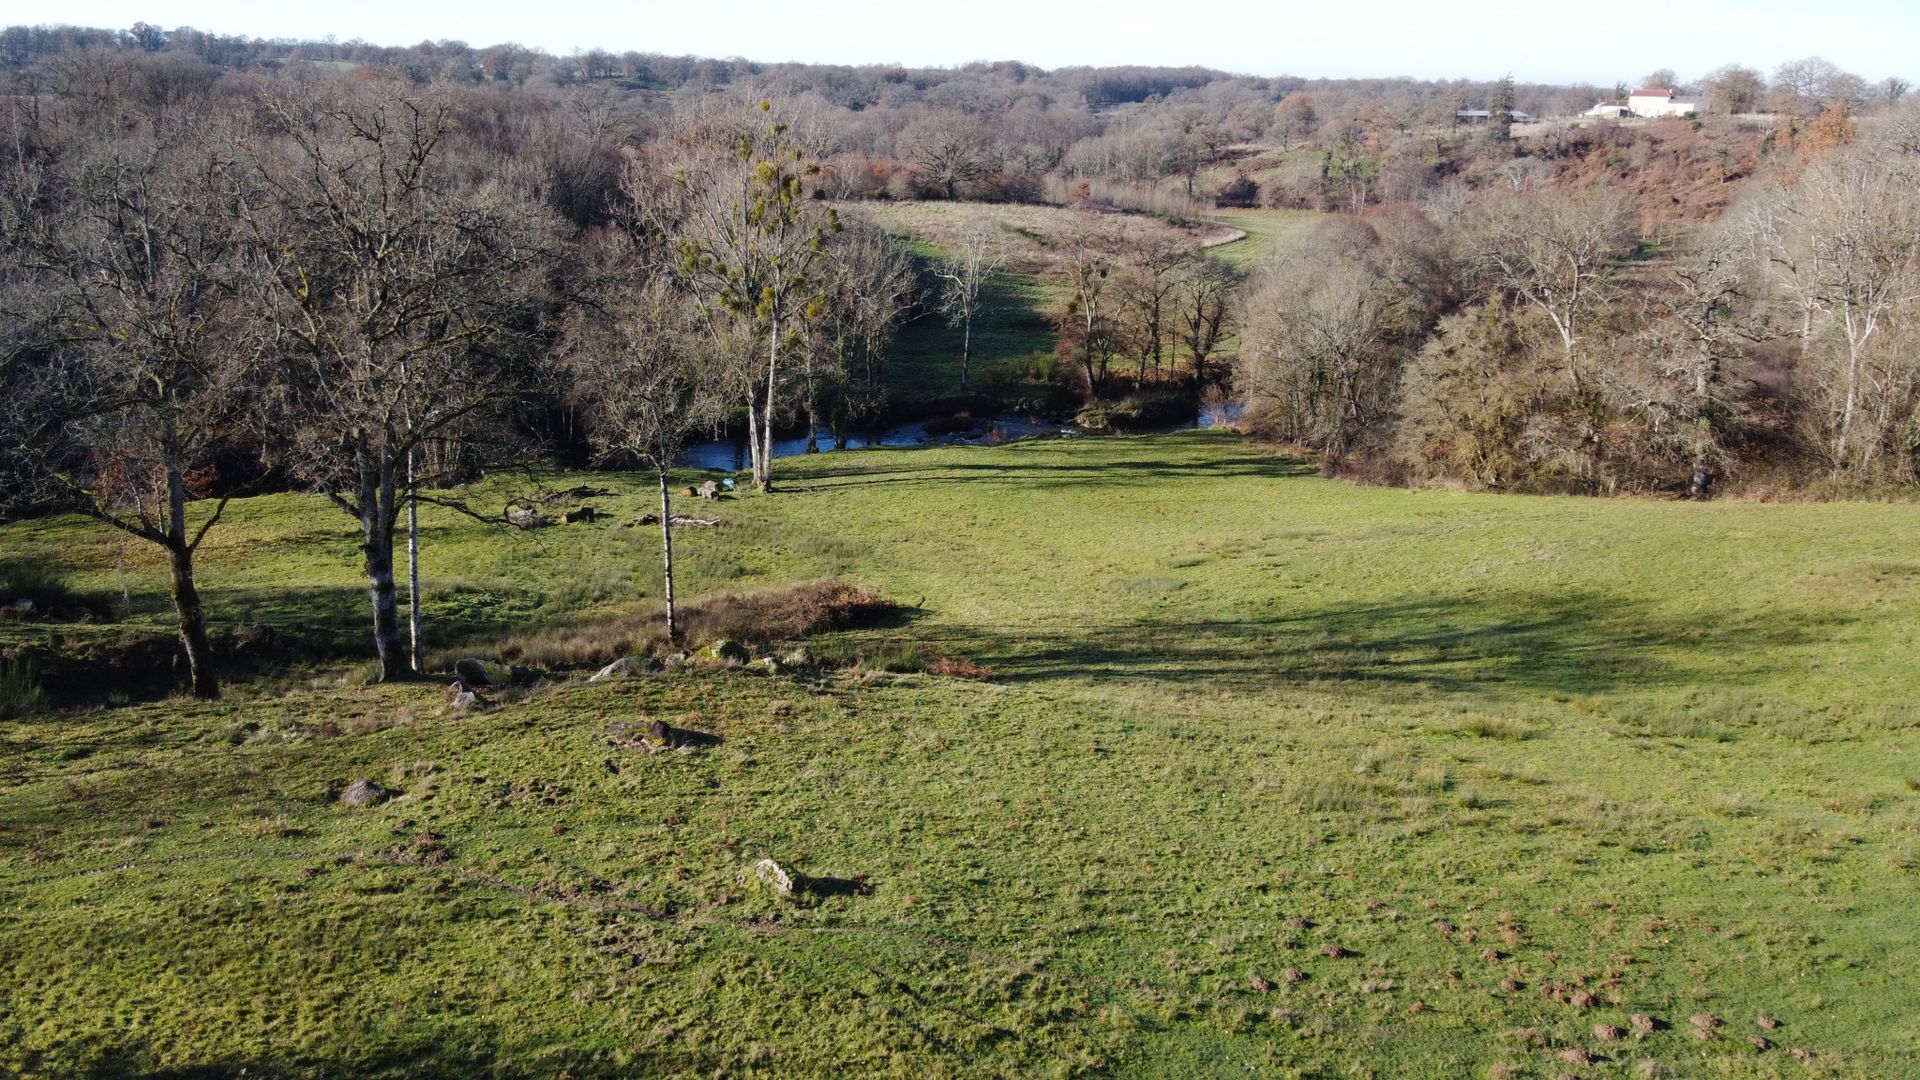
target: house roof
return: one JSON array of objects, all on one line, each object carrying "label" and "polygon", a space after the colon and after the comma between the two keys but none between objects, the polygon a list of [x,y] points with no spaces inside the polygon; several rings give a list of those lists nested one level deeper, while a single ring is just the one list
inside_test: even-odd
[{"label": "house roof", "polygon": [[1632,91],[1632,97],[1672,97],[1674,92],[1670,89],[1666,88],[1645,88]]}]

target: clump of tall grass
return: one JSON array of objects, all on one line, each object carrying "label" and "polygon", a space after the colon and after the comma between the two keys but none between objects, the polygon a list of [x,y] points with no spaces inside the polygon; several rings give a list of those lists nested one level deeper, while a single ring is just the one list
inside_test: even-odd
[{"label": "clump of tall grass", "polygon": [[1523,723],[1507,718],[1488,716],[1473,716],[1461,722],[1458,729],[1462,733],[1476,737],[1516,741],[1529,739],[1535,736],[1535,731]]},{"label": "clump of tall grass", "polygon": [[1356,775],[1330,772],[1302,778],[1290,786],[1289,794],[1293,802],[1302,809],[1319,812],[1350,812],[1373,808],[1377,802],[1373,786]]},{"label": "clump of tall grass", "polygon": [[45,707],[46,695],[38,680],[34,665],[30,659],[22,657],[0,662],[0,718],[23,716]]}]

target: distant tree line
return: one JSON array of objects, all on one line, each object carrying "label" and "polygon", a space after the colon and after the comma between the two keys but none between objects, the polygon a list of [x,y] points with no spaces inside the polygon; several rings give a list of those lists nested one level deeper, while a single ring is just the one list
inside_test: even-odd
[{"label": "distant tree line", "polygon": [[[1560,86],[1494,81],[1248,77],[1196,67],[1071,67],[1048,70],[1016,62],[974,63],[951,68],[763,63],[593,49],[561,57],[509,43],[477,47],[449,39],[396,48],[356,41],[260,39],[141,24],[122,30],[17,25],[0,31],[0,67],[36,87],[76,93],[84,82],[135,80],[149,93],[165,93],[164,83],[221,72],[306,78],[349,69],[377,70],[419,85],[461,86],[504,94],[496,108],[515,96],[563,106],[584,126],[624,139],[652,139],[686,96],[737,91],[787,101],[822,153],[821,187],[834,197],[1063,202],[1071,189],[1049,179],[1105,181],[1099,201],[1137,210],[1191,217],[1215,203],[1330,209],[1404,201],[1457,175],[1486,168],[1489,148],[1456,132],[1461,110],[1568,117],[1633,87]],[[1910,87],[1897,76],[1876,83],[1812,57],[1780,65],[1770,76],[1734,63],[1687,82],[1671,71],[1650,72],[1635,85],[1665,88],[1699,101],[1706,116],[1730,117],[1764,112],[1805,123],[1835,105],[1859,115],[1900,103]],[[613,183],[604,159],[578,161],[569,181],[575,215],[599,213],[599,191],[577,185]],[[1550,159],[1593,149],[1597,140],[1560,130],[1520,136],[1528,157]],[[1185,205],[1152,195],[1169,187],[1193,202]]]}]

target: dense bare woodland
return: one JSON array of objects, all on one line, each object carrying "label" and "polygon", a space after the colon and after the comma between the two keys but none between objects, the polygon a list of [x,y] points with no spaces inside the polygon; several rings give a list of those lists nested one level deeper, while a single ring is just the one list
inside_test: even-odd
[{"label": "dense bare woodland", "polygon": [[[1200,69],[844,68],[425,44],[412,49],[249,40],[143,26],[123,32],[13,27],[0,34],[9,104],[4,125],[4,490],[14,511],[76,506],[168,551],[183,641],[198,673],[206,650],[192,557],[219,515],[188,528],[189,500],[294,485],[317,489],[358,523],[384,672],[408,670],[393,554],[404,516],[452,482],[513,461],[644,461],[660,474],[662,532],[673,520],[665,469],[697,431],[744,430],[756,485],[773,488],[775,432],[826,430],[836,441],[937,402],[1009,409],[969,360],[985,285],[1023,253],[1056,295],[1051,397],[1022,404],[1118,429],[1182,422],[1203,398],[1242,404],[1242,422],[1349,475],[1526,490],[1714,494],[1732,482],[1770,489],[1906,486],[1920,467],[1920,115],[1897,79],[1877,87],[1814,58],[1762,75],[1733,65],[1701,79],[1706,115],[1651,123],[1515,122],[1515,114],[1575,114],[1598,88],[1245,78]],[[861,207],[916,202],[1057,205],[1070,223],[1048,232],[972,217],[934,255],[912,253]],[[1205,250],[1217,206],[1269,206],[1326,214],[1247,273]],[[959,331],[957,385],[900,390],[885,376],[890,340],[903,321],[946,316]],[[505,521],[516,508],[462,508]]]}]

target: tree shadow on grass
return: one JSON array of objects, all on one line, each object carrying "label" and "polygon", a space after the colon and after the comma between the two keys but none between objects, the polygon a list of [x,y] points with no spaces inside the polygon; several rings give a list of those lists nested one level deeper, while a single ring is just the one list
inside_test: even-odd
[{"label": "tree shadow on grass", "polygon": [[[1214,454],[1201,463],[1136,456],[1117,457],[1091,452],[1079,460],[1028,461],[1002,454],[989,460],[865,467],[854,464],[809,469],[788,478],[783,485],[793,491],[818,491],[870,485],[916,485],[999,482],[1037,490],[1095,487],[1148,487],[1179,480],[1202,481],[1225,479],[1301,479],[1320,475],[1314,466],[1295,460],[1279,458],[1244,443],[1235,445],[1233,453]],[[944,447],[928,446],[903,449],[910,454]],[[1111,443],[1132,442],[1101,437],[1085,442]]]},{"label": "tree shadow on grass", "polygon": [[[367,590],[359,586],[291,586],[280,588],[203,586],[200,594],[208,612],[215,663],[223,681],[243,682],[298,670],[306,666],[376,658]],[[151,699],[174,693],[185,685],[186,659],[167,617],[119,627],[112,637],[70,638],[24,652],[34,663],[43,686],[62,704],[77,705],[116,699]],[[424,616],[438,648],[459,648],[475,642],[491,642],[526,623],[527,602],[504,592],[480,593],[469,589],[427,594]]]},{"label": "tree shadow on grass", "polygon": [[1524,691],[1553,694],[1584,694],[1695,683],[1709,677],[1718,657],[1736,653],[1750,659],[1739,669],[1746,678],[1786,668],[1790,649],[1826,640],[1847,616],[1817,619],[1748,613],[1708,613],[1682,618],[1656,612],[1648,603],[1595,593],[1511,591],[1482,595],[1430,596],[1394,602],[1342,603],[1275,612],[1271,617],[1246,619],[1147,618],[1131,622],[1039,624],[926,629],[928,643],[991,668],[998,681],[1020,683],[1066,678],[1147,680],[1174,685],[1195,684],[1252,693],[1311,683],[1382,688],[1419,686],[1448,691]]},{"label": "tree shadow on grass", "polygon": [[[426,1037],[337,1053],[311,1052],[215,1059],[184,1065],[160,1066],[152,1064],[152,1050],[142,1045],[117,1047],[76,1070],[61,1070],[58,1074],[87,1077],[91,1080],[221,1080],[225,1078],[287,1076],[382,1077],[568,1076],[586,1078],[636,1076],[636,1065],[619,1065],[599,1054],[558,1048],[541,1052],[520,1051],[493,1045],[486,1035],[477,1046],[464,1024],[459,1041],[437,1041]],[[718,1062],[703,1061],[696,1051],[660,1063],[665,1073],[687,1068],[709,1073]],[[641,1066],[641,1074],[654,1071]]]}]

